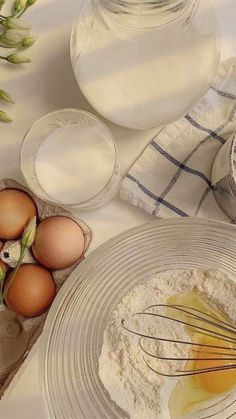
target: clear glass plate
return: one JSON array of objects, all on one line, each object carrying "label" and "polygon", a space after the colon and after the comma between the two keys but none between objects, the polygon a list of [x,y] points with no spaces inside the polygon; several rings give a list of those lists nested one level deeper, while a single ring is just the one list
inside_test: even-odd
[{"label": "clear glass plate", "polygon": [[[193,268],[218,268],[228,273],[231,277],[236,278],[236,229],[233,225],[194,218],[192,219],[176,219],[156,221],[133,229],[110,240],[93,252],[73,273],[62,288],[49,313],[43,334],[42,371],[44,391],[50,418],[83,419],[127,419],[127,415],[112,402],[98,375],[98,361],[102,346],[104,330],[112,312],[125,294],[138,283],[158,272],[170,269]],[[219,282],[219,293],[223,291]]]}]

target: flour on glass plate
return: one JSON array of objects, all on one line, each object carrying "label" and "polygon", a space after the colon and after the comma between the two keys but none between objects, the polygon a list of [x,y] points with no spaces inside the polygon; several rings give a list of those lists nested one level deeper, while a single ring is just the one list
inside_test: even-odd
[{"label": "flour on glass plate", "polygon": [[[122,300],[112,315],[104,334],[103,346],[99,362],[99,375],[112,400],[127,413],[131,419],[169,419],[168,403],[170,394],[177,381],[161,377],[147,367],[137,336],[126,331],[121,324],[121,319],[128,319],[132,313],[142,312],[146,308],[153,304],[165,303],[167,298],[173,295],[186,293],[194,290],[213,307],[222,311],[231,319],[236,319],[236,284],[224,273],[214,269],[206,270],[194,269],[196,270],[176,270],[162,272],[133,288]],[[158,322],[158,336],[164,333],[174,339],[180,339],[189,341],[189,337],[182,326],[172,323],[167,331],[166,324]],[[154,322],[145,325],[144,322],[148,322],[148,316],[141,316],[136,318],[135,323],[136,330],[148,327],[150,335],[157,336],[157,331]],[[181,345],[172,346],[171,355],[179,357],[188,355],[185,348]],[[152,365],[155,369],[155,359],[151,359]]]}]

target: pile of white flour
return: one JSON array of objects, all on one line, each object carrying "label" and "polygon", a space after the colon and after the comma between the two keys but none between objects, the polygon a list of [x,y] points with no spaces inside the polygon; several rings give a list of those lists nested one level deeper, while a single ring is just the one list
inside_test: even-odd
[{"label": "pile of white flour", "polygon": [[[99,375],[111,398],[120,407],[133,419],[168,419],[169,415],[168,406],[169,395],[175,381],[163,378],[148,368],[144,360],[144,355],[139,344],[139,338],[135,335],[126,331],[121,323],[121,319],[129,319],[131,314],[144,311],[149,305],[165,303],[168,297],[194,291],[214,308],[221,309],[233,322],[236,318],[236,284],[225,274],[216,270],[177,270],[163,272],[133,288],[123,299],[113,313],[109,323],[104,333],[103,347],[99,361]],[[155,322],[150,322],[147,316],[135,316],[133,323],[135,330],[146,330],[151,335],[168,335],[173,339],[189,340],[188,336],[181,325],[166,328],[166,324],[158,321],[158,330]],[[179,345],[172,348],[173,355],[186,356],[186,349]],[[151,365],[155,368],[155,359],[150,359]]]}]

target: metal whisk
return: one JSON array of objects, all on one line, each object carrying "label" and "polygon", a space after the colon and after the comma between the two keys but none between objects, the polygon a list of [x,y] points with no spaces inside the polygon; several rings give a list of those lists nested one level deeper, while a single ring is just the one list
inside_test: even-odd
[{"label": "metal whisk", "polygon": [[[202,336],[203,338],[200,342],[190,340],[186,341],[168,336],[150,335],[149,331],[139,330],[135,330],[135,327],[129,327],[127,320],[122,319],[121,322],[125,330],[135,335],[139,336],[139,344],[144,354],[144,359],[148,367],[153,371],[160,375],[170,377],[180,377],[220,371],[236,368],[236,328],[228,322],[194,308],[182,305],[175,305],[156,304],[148,307],[142,312],[131,315],[133,322],[137,325],[138,316],[147,316],[153,321],[157,322],[156,329],[158,335],[158,321],[162,321],[162,331],[163,329],[163,322],[169,322],[168,328],[173,327],[176,323],[181,327],[187,327],[189,332],[193,334],[193,337]],[[168,355],[173,345],[176,349],[180,345],[187,350],[191,345],[191,350],[187,351],[186,356],[182,357],[176,357]],[[212,366],[195,369],[187,368],[187,362],[198,361],[209,361]],[[156,369],[150,362],[152,358],[161,362],[161,369]],[[214,365],[213,361],[218,361],[227,360],[228,365]],[[212,339],[212,344],[204,342],[205,337],[217,339],[217,343]],[[150,341],[158,343],[152,351],[150,348]],[[161,343],[164,343],[164,353],[159,347]],[[200,353],[200,357],[196,355]]]}]

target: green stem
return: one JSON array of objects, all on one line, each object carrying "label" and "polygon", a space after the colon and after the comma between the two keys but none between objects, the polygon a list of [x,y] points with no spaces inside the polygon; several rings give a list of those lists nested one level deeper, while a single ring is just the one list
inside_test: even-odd
[{"label": "green stem", "polygon": [[0,55],[0,59],[5,60],[7,60],[7,57],[1,56]]},{"label": "green stem", "polygon": [[28,7],[28,6],[20,12],[16,17],[19,18],[20,17],[27,11]]},{"label": "green stem", "polygon": [[10,46],[9,44],[5,44],[1,42],[0,43],[0,47],[7,49],[15,49],[19,47],[21,45],[17,44],[19,45],[16,45],[12,46],[14,45]]},{"label": "green stem", "polygon": [[10,287],[20,267],[23,260],[26,248],[27,247],[22,245],[21,250],[20,256],[18,260],[17,264],[13,272],[13,274],[10,280],[4,289],[2,296],[0,300],[0,303],[2,303],[5,298]]},{"label": "green stem", "polygon": [[21,17],[27,10],[29,7],[27,4],[26,7],[19,12],[15,12],[11,15],[8,17],[10,18],[12,17],[17,18]]},{"label": "green stem", "polygon": [[5,274],[3,279],[2,277],[2,280],[0,282],[0,301],[2,297],[3,299],[3,286],[5,278]]},{"label": "green stem", "polygon": [[11,18],[18,18],[22,16],[27,10],[30,7],[28,6],[27,6],[19,12],[17,12],[17,11],[8,16],[0,15],[0,20],[5,20]]},{"label": "green stem", "polygon": [[4,299],[2,291],[2,287],[3,288],[1,284],[1,288],[0,301],[0,305],[3,303]]}]

